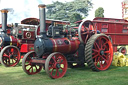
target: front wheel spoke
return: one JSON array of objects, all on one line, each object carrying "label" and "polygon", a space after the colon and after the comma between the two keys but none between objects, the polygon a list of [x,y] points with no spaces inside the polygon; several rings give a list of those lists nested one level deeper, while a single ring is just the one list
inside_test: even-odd
[{"label": "front wheel spoke", "polygon": [[30,62],[29,64],[25,65],[26,68],[28,66],[31,65]]},{"label": "front wheel spoke", "polygon": [[30,60],[33,58],[29,57],[27,58]]},{"label": "front wheel spoke", "polygon": [[9,58],[7,62],[8,62],[9,65],[10,63],[10,59]]},{"label": "front wheel spoke", "polygon": [[14,63],[14,60],[12,58],[12,63]]},{"label": "front wheel spoke", "polygon": [[56,63],[54,62],[51,60],[50,59],[49,65],[54,65]]},{"label": "front wheel spoke", "polygon": [[15,58],[13,59],[16,61],[19,59]]},{"label": "front wheel spoke", "polygon": [[64,62],[62,59],[59,63],[59,64],[63,64]]},{"label": "front wheel spoke", "polygon": [[3,55],[5,57],[9,57],[9,54],[8,56],[5,52]]},{"label": "front wheel spoke", "polygon": [[55,63],[56,61],[55,57],[57,56],[53,57],[52,58]]},{"label": "front wheel spoke", "polygon": [[52,64],[50,67],[49,65],[49,70],[54,68]]},{"label": "front wheel spoke", "polygon": [[38,70],[36,64],[35,66],[36,72]]},{"label": "front wheel spoke", "polygon": [[61,58],[59,61],[59,64],[63,64],[64,62],[63,58],[62,60]]},{"label": "front wheel spoke", "polygon": [[60,63],[60,65],[65,65],[65,62],[61,62],[63,63]]},{"label": "front wheel spoke", "polygon": [[32,69],[32,65],[27,71],[31,72],[29,71]]},{"label": "front wheel spoke", "polygon": [[33,73],[33,68],[32,66],[31,72]]},{"label": "front wheel spoke", "polygon": [[8,61],[9,58],[3,58],[4,61]]},{"label": "front wheel spoke", "polygon": [[10,51],[13,55],[14,53],[15,51],[16,53],[16,50],[12,48],[11,49]]},{"label": "front wheel spoke", "polygon": [[18,55],[17,54],[13,54],[13,57],[17,57]]},{"label": "front wheel spoke", "polygon": [[55,76],[57,76],[58,71],[59,73],[58,69],[56,69],[56,73]]},{"label": "front wheel spoke", "polygon": [[52,76],[54,69],[54,67],[50,73]]},{"label": "front wheel spoke", "polygon": [[61,68],[63,72],[64,70],[64,68],[60,67],[60,70]]},{"label": "front wheel spoke", "polygon": [[8,55],[10,55],[10,49],[7,50]]}]

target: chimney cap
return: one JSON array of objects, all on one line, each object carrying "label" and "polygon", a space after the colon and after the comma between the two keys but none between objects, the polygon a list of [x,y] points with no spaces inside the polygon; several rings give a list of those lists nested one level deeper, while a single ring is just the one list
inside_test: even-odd
[{"label": "chimney cap", "polygon": [[0,9],[1,13],[8,13],[8,10],[6,9],[2,9],[1,11]]},{"label": "chimney cap", "polygon": [[41,4],[37,6],[40,8],[45,8],[47,6],[45,4]]}]

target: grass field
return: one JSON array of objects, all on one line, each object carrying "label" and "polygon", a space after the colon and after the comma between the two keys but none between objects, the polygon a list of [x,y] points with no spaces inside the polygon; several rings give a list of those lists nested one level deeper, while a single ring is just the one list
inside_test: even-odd
[{"label": "grass field", "polygon": [[0,66],[0,85],[127,85],[128,83],[128,67],[119,67],[111,66],[108,70],[99,72],[94,72],[87,66],[83,67],[85,68],[80,68],[68,69],[66,74],[63,78],[57,79],[52,79],[48,77],[43,69],[39,74],[33,75],[27,75],[22,69],[21,63],[15,67],[7,68],[1,65]]}]

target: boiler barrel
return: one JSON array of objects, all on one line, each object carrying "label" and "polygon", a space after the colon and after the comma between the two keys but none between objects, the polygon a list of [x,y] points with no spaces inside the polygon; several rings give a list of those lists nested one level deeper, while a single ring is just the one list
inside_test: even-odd
[{"label": "boiler barrel", "polygon": [[52,41],[53,46],[52,51],[55,52],[60,52],[65,54],[72,53],[76,52],[76,51],[78,48],[80,43],[79,40],[70,40],[66,38],[55,39],[51,38],[50,40]]},{"label": "boiler barrel", "polygon": [[0,40],[0,46],[15,45],[19,44],[17,39],[13,36],[6,36],[2,37],[1,35]]},{"label": "boiler barrel", "polygon": [[71,54],[76,52],[79,46],[80,42],[79,40],[70,40],[67,38],[59,38],[55,39],[51,38],[41,39],[43,38],[37,38],[34,44],[34,49],[38,57],[42,57],[41,56],[46,53],[59,52],[65,54],[69,54],[70,53]]}]

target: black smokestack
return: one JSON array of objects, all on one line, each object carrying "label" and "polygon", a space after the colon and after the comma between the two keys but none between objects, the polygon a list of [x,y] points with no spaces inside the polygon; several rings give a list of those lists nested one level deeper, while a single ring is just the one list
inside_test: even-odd
[{"label": "black smokestack", "polygon": [[3,32],[6,32],[7,24],[7,16],[8,10],[4,9],[2,11],[1,9],[2,21],[2,28]]},{"label": "black smokestack", "polygon": [[46,36],[46,25],[45,20],[46,22],[45,11],[46,5],[42,4],[38,5],[39,9],[39,13],[40,25],[40,35],[44,36],[42,37],[45,38]]}]

